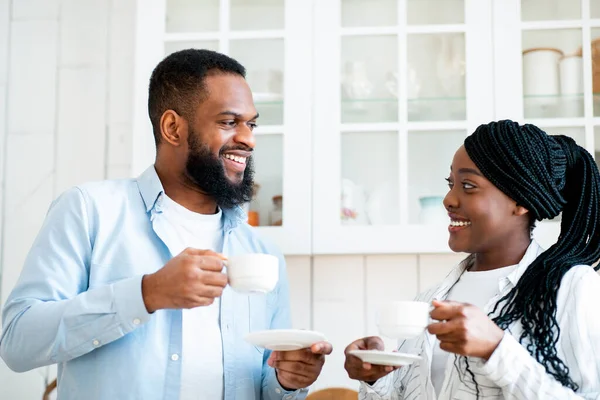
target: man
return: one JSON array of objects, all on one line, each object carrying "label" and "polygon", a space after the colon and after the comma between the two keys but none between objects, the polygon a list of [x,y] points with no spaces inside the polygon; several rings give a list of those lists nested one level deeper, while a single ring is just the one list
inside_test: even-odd
[{"label": "man", "polygon": [[[245,77],[245,69],[238,62],[221,54],[204,50],[185,50],[170,55],[155,68],[150,81],[148,106],[157,148],[156,162],[137,179],[91,183],[76,187],[61,195],[53,204],[27,258],[18,283],[8,299],[3,312],[3,331],[0,340],[1,356],[12,370],[23,371],[58,362],[58,395],[60,399],[300,399],[306,397],[307,387],[317,379],[331,345],[325,341],[299,351],[272,353],[248,344],[242,339],[248,332],[290,327],[288,284],[283,256],[259,238],[247,223],[239,205],[250,200],[252,191],[252,154],[255,143],[253,132],[258,116]],[[231,291],[222,267],[227,254],[272,253],[280,258],[280,278],[275,290],[267,295],[245,295]]]}]

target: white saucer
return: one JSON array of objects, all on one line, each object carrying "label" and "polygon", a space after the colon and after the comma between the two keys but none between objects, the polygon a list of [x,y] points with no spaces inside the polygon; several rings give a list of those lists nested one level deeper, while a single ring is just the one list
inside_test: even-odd
[{"label": "white saucer", "polygon": [[279,351],[290,351],[308,348],[315,343],[326,340],[325,336],[321,333],[313,331],[290,329],[281,329],[279,330],[268,330],[249,333],[245,338],[246,341],[258,347],[262,347],[270,350]]},{"label": "white saucer", "polygon": [[348,353],[359,358],[364,362],[376,365],[395,366],[404,366],[412,364],[413,362],[421,360],[420,356],[412,354],[402,353],[389,351],[369,350],[353,350]]}]

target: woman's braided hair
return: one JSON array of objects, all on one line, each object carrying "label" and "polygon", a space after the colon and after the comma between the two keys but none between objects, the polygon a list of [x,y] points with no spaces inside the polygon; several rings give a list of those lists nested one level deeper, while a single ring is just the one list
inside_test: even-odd
[{"label": "woman's braided hair", "polygon": [[534,358],[544,366],[546,371],[564,386],[577,391],[578,386],[569,375],[569,369],[557,354],[556,345],[559,339],[560,331],[556,318],[557,310],[557,294],[563,276],[575,265],[592,265],[600,259],[600,174],[592,156],[572,139],[563,135],[551,136],[536,126],[529,124],[521,125],[508,119],[479,126],[465,141],[464,145],[469,156],[485,177],[509,197],[528,210],[536,220],[551,219],[562,213],[561,229],[557,242],[534,260],[524,273],[513,290],[498,301],[491,314],[495,314],[500,306],[500,311],[493,321],[505,331],[514,321],[520,321],[524,330],[519,339]]}]

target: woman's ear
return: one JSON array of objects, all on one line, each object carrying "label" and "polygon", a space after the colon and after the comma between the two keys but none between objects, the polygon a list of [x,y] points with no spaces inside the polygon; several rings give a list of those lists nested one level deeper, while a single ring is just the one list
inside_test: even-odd
[{"label": "woman's ear", "polygon": [[518,216],[522,216],[528,213],[529,211],[524,207],[517,204],[516,203],[513,213],[513,215]]}]

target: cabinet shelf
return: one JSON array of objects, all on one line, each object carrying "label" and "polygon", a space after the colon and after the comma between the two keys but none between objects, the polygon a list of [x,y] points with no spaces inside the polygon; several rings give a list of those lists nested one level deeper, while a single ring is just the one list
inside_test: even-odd
[{"label": "cabinet shelf", "polygon": [[[408,121],[461,121],[466,119],[466,97],[431,97],[429,98],[416,98],[407,100],[407,111]],[[342,107],[342,123],[364,123],[377,121],[394,122],[398,121],[399,102],[397,98],[367,98],[363,99],[342,99],[341,103]]]},{"label": "cabinet shelf", "polygon": [[[327,235],[322,235],[330,239],[314,243],[312,253],[322,255],[351,254],[378,254],[433,253],[437,254],[452,253],[452,251],[448,246],[448,239],[449,235],[446,224],[432,225],[415,225],[377,226],[338,226],[327,231]],[[547,248],[555,242],[560,230],[560,223],[552,221],[539,222],[534,232],[534,237],[543,248]]]},{"label": "cabinet shelf", "polygon": [[[583,93],[580,94],[539,95],[523,95],[524,111],[525,118],[530,119],[563,118],[584,118],[584,103],[585,97]],[[593,93],[593,109],[596,110],[596,114],[600,114],[600,94]]]},{"label": "cabinet shelf", "polygon": [[[406,101],[410,104],[417,103],[433,103],[433,104],[441,102],[456,102],[461,101],[463,102],[467,99],[463,96],[464,97],[434,97],[414,98],[410,98]],[[363,98],[361,99],[342,99],[342,103],[347,103],[351,104],[356,103],[387,103],[398,104],[398,98]]]}]

